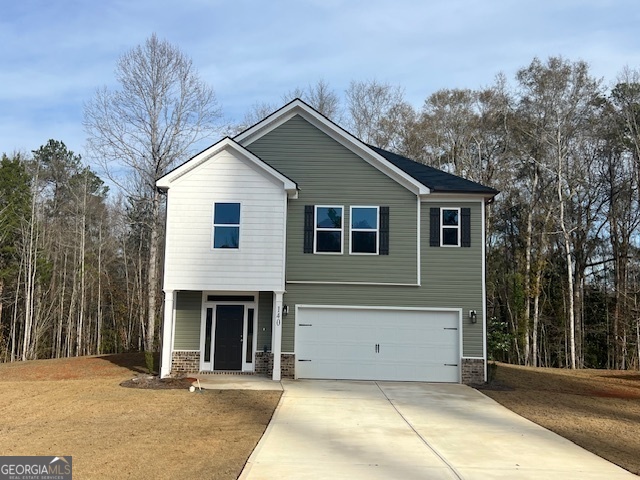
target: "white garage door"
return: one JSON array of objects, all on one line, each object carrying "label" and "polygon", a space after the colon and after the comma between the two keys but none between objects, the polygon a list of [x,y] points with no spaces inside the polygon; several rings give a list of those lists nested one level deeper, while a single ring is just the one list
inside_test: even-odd
[{"label": "white garage door", "polygon": [[460,353],[459,313],[455,311],[437,311],[392,309],[313,307],[298,306],[297,312],[295,338],[296,378],[415,381],[444,382],[460,382]]}]

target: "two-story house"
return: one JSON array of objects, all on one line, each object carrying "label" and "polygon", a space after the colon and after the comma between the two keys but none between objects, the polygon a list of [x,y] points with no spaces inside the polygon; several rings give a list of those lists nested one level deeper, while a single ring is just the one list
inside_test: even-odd
[{"label": "two-story house", "polygon": [[167,192],[166,244],[164,282],[165,294],[161,375],[223,371],[269,373],[275,381],[282,377],[309,378],[481,383],[486,377],[485,264],[485,206],[498,191],[365,144],[297,98],[233,139],[226,137],[158,180],[157,187]]}]

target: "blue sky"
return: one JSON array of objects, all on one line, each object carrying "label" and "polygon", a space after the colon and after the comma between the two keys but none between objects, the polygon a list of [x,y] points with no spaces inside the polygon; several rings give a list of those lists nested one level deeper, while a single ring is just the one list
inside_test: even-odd
[{"label": "blue sky", "polygon": [[3,3],[0,18],[0,153],[34,150],[51,138],[65,142],[76,153],[84,154],[85,134],[82,126],[83,106],[100,86],[116,87],[113,70],[119,56],[155,32],[191,57],[202,78],[213,86],[227,121],[240,121],[251,105],[265,102],[279,104],[284,93],[323,79],[341,95],[351,80],[376,80],[404,87],[406,100],[418,109],[430,94],[441,88],[478,88],[492,84],[496,74],[503,71],[511,81],[516,70],[529,64],[534,57],[563,56],[571,60],[586,60],[591,66],[591,74],[611,85],[624,66],[640,69],[640,3],[636,0],[387,0],[266,0],[187,0],[173,1],[151,0],[25,0]]}]

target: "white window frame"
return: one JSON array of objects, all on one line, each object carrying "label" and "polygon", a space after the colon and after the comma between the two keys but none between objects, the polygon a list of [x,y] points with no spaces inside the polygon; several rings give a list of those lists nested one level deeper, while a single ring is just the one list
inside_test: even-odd
[{"label": "white window frame", "polygon": [[[350,206],[350,218],[349,216],[350,226],[349,251],[349,255],[379,255],[380,233],[380,206],[356,205],[354,206]],[[376,249],[375,253],[365,252],[353,252],[353,232],[367,232],[369,233],[376,232]],[[353,209],[376,209],[376,229],[360,228],[353,228]]]},{"label": "white window frame", "polygon": [[[440,247],[461,247],[461,208],[457,207],[441,207],[440,212]],[[450,225],[444,225],[444,211],[451,211],[453,210],[457,211],[457,217],[458,221],[456,226]],[[457,244],[444,244],[444,229],[453,230],[453,229],[457,230]]]},{"label": "white window frame", "polygon": [[[342,255],[344,250],[344,233],[345,213],[343,205],[314,205],[314,229],[313,248],[314,254],[325,255]],[[320,231],[333,232],[340,231],[340,252],[321,252],[317,251],[317,234]],[[341,228],[325,228],[317,226],[317,210],[320,208],[328,208],[341,209]]]},{"label": "white window frame", "polygon": [[[243,211],[243,207],[242,202],[238,201],[230,200],[221,200],[213,202],[212,213],[212,224],[213,226],[211,234],[210,246],[211,250],[218,252],[219,251],[231,252],[240,250],[242,242],[241,241],[241,228]],[[240,207],[239,220],[239,224],[215,224],[215,206],[219,203],[234,204],[238,204]],[[215,248],[215,231],[216,227],[238,227],[238,248]]]}]

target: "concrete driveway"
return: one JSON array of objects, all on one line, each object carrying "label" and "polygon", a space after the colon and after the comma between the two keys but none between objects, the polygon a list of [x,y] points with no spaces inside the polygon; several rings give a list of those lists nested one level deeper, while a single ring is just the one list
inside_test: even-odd
[{"label": "concrete driveway", "polygon": [[241,479],[527,479],[620,479],[637,477],[514,413],[473,389],[462,385],[417,383],[283,380],[284,393],[272,420],[241,475]]}]

